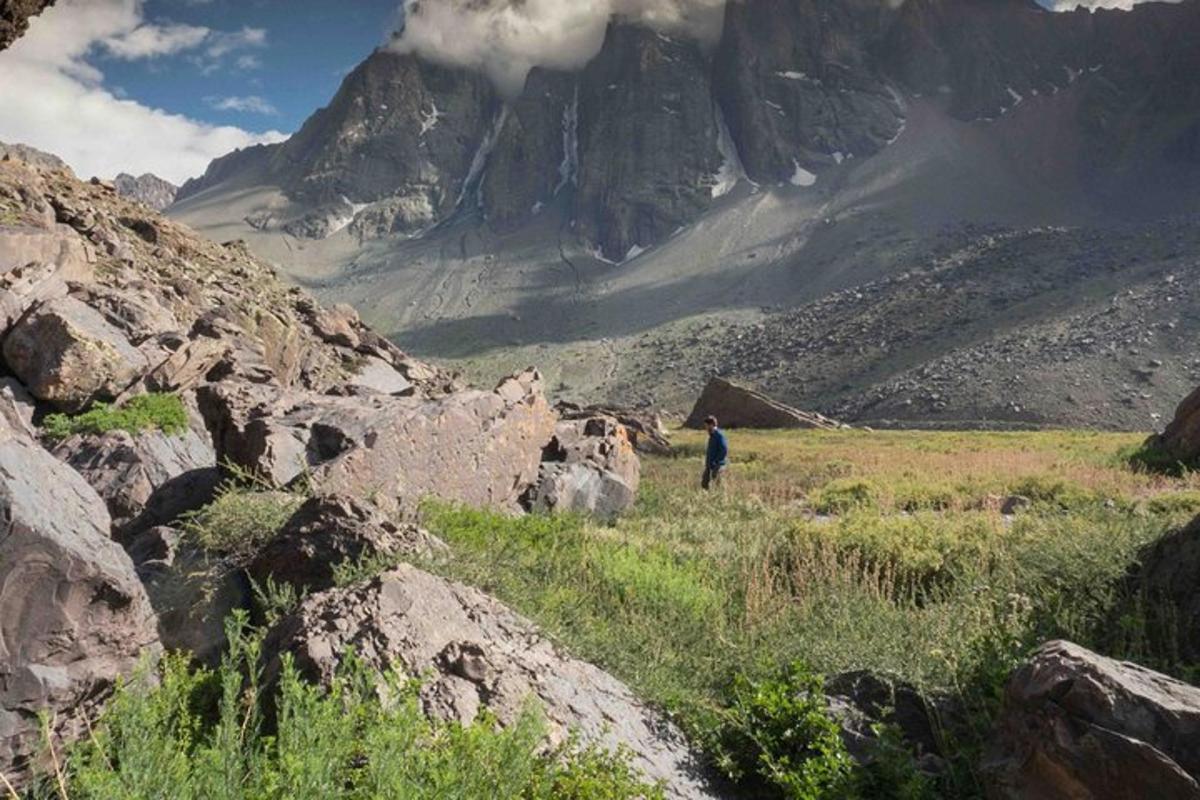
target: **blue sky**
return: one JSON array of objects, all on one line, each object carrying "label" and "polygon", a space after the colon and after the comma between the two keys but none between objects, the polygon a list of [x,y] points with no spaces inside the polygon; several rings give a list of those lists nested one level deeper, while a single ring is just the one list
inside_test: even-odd
[{"label": "blue sky", "polygon": [[107,84],[146,104],[215,124],[233,125],[254,130],[276,129],[290,133],[333,95],[345,74],[380,44],[396,18],[398,0],[353,0],[349,3],[319,0],[213,0],[151,0],[145,4],[145,20],[152,25],[183,24],[225,31],[264,30],[265,42],[243,47],[216,66],[199,62],[195,53],[186,51],[145,61],[128,61],[103,53],[91,61],[105,74]]},{"label": "blue sky", "polygon": [[[251,144],[282,141],[331,98],[345,74],[384,41],[397,22],[402,0],[62,0],[31,22],[29,33],[0,55],[0,141],[31,145],[63,157],[81,177],[150,172],[177,183],[202,173],[212,159]],[[725,0],[526,0],[516,9],[502,0],[479,4],[456,0],[424,0],[423,23],[412,22],[405,44],[417,52],[488,70],[494,77],[519,82],[533,63],[570,63],[598,48],[608,16],[615,12],[641,16],[655,24],[689,20],[697,9],[719,10]],[[1137,0],[1041,0],[1049,6],[1128,6]]]}]

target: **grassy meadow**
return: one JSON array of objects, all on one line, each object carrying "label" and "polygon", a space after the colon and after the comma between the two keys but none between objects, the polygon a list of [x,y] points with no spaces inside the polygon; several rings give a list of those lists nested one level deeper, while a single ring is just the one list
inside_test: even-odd
[{"label": "grassy meadow", "polygon": [[[747,723],[745,686],[757,687],[759,701],[795,665],[814,678],[867,669],[952,699],[961,712],[943,733],[952,768],[916,789],[858,792],[865,797],[974,797],[980,793],[975,764],[1009,670],[1042,640],[1062,637],[1181,674],[1188,670],[1165,653],[1146,650],[1142,620],[1122,602],[1121,579],[1143,546],[1200,513],[1200,476],[1166,477],[1134,470],[1128,460],[1145,436],[1080,432],[994,433],[896,432],[730,432],[733,463],[723,488],[711,494],[698,490],[704,435],[680,431],[673,457],[643,459],[643,483],[637,509],[611,524],[582,518],[533,516],[519,520],[477,511],[439,507],[427,509],[427,526],[450,543],[456,556],[436,569],[492,592],[530,617],[571,651],[612,671],[648,699],[668,710],[713,761],[731,775],[762,783],[764,797],[845,797],[854,794],[836,782],[797,790],[770,760],[769,745],[739,742],[737,727]],[[1007,499],[1024,497],[1016,514],[1000,513]]]}]

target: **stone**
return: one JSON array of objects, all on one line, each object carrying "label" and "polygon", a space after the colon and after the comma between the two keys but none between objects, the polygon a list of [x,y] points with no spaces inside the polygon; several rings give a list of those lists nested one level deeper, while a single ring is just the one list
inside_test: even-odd
[{"label": "stone", "polygon": [[169,434],[159,431],[148,431],[135,435],[122,431],[71,436],[55,445],[52,453],[79,472],[106,502],[115,534],[122,540],[142,529],[173,522],[184,513],[198,508],[210,502],[220,481],[215,452],[210,442],[189,429],[179,434]]},{"label": "stone", "polygon": [[154,658],[159,648],[154,613],[128,556],[109,536],[109,519],[103,502],[81,477],[29,439],[9,431],[0,431],[0,590],[0,771],[19,787],[43,751],[38,713],[51,714],[56,748],[86,733],[85,718],[94,716],[119,679],[132,675],[143,658]]},{"label": "stone", "polygon": [[66,226],[57,225],[46,228],[0,226],[0,334],[8,330],[32,307],[41,302],[65,296],[69,291],[68,283],[89,281],[93,273],[93,257],[85,243]]},{"label": "stone", "polygon": [[1186,464],[1200,462],[1200,388],[1197,388],[1180,403],[1171,422],[1162,433],[1151,438],[1148,444],[1164,452],[1170,456]]},{"label": "stone", "polygon": [[0,378],[0,425],[16,431],[31,439],[35,439],[38,434],[34,421],[36,406],[34,399],[19,381],[12,378]]},{"label": "stone", "polygon": [[537,476],[542,450],[554,433],[555,418],[543,394],[539,374],[530,371],[501,382],[493,392],[459,391],[437,399],[376,395],[341,397],[293,391],[284,393],[271,386],[228,382],[202,388],[198,393],[199,405],[214,439],[218,455],[283,487],[301,477],[321,493],[376,498],[385,511],[414,511],[424,497],[517,511],[519,498]]},{"label": "stone", "polygon": [[85,408],[94,400],[111,400],[119,395],[149,368],[146,357],[98,312],[78,299],[68,296],[43,303],[21,320],[4,338],[3,353],[6,363],[35,397],[53,404],[63,411],[76,412]]},{"label": "stone", "polygon": [[1012,516],[1022,512],[1028,510],[1032,504],[1030,498],[1020,495],[1014,495],[1004,498],[1000,506],[1000,514],[1007,516]]},{"label": "stone", "polygon": [[640,462],[624,426],[611,417],[595,416],[589,418],[559,421],[554,437],[544,450],[537,483],[530,490],[523,502],[529,510],[590,513],[610,519],[632,507],[636,500],[640,477]]},{"label": "stone", "polygon": [[1146,800],[1195,800],[1200,792],[1200,689],[1131,663],[1114,661],[1067,642],[1048,642],[1011,676],[1006,689],[1003,709],[983,767],[987,794],[993,800],[1036,798],[1072,800]]},{"label": "stone", "polygon": [[0,5],[0,50],[7,48],[14,41],[24,34],[28,26],[30,17],[40,14],[44,9],[52,5],[56,0],[4,0]]},{"label": "stone", "polygon": [[317,496],[306,501],[272,540],[262,548],[247,570],[250,575],[261,587],[269,578],[279,584],[291,585],[304,592],[322,591],[335,586],[335,570],[338,566],[366,562],[397,561],[404,557],[420,556],[426,558],[446,554],[449,548],[440,540],[413,524],[396,524],[367,503],[345,496]]},{"label": "stone", "polygon": [[840,427],[837,423],[818,414],[797,409],[779,402],[751,388],[720,377],[713,377],[702,392],[685,424],[688,428],[703,429],[705,417],[716,416],[721,427],[732,428],[790,429],[816,429],[835,430]]},{"label": "stone", "polygon": [[558,402],[554,408],[562,420],[570,420],[600,416],[613,417],[623,426],[637,453],[653,455],[668,455],[672,452],[668,432],[659,413],[647,406],[634,408],[604,404],[599,404],[584,406],[566,402]]},{"label": "stone", "polygon": [[1145,628],[1149,646],[1164,656],[1186,663],[1200,663],[1200,517],[1181,529],[1170,533],[1144,549],[1125,581],[1130,596],[1138,599],[1141,610],[1149,616]]},{"label": "stone", "polygon": [[138,557],[137,572],[143,583],[150,603],[157,615],[161,643],[167,650],[188,653],[198,661],[210,666],[216,666],[227,645],[225,622],[236,611],[250,611],[253,597],[252,588],[244,572],[228,560],[189,543],[184,535],[174,529],[158,527],[144,532],[130,543],[130,553]]},{"label": "stone", "polygon": [[405,564],[363,585],[326,592],[307,598],[296,612],[275,625],[264,642],[268,680],[278,675],[280,655],[290,652],[303,676],[326,683],[335,676],[342,654],[352,647],[368,666],[382,670],[394,667],[409,675],[427,677],[421,698],[428,715],[469,723],[485,705],[504,724],[514,723],[531,697],[542,703],[551,744],[563,742],[573,729],[587,742],[610,748],[627,747],[634,763],[648,778],[665,780],[668,798],[706,798],[718,796],[709,785],[679,732],[666,720],[637,700],[629,688],[601,670],[561,652],[530,623],[479,590],[439,578]]},{"label": "stone", "polygon": [[399,371],[389,363],[380,358],[374,356],[364,357],[363,362],[349,382],[350,385],[358,388],[390,395],[404,395],[414,391],[414,384],[410,381]]}]

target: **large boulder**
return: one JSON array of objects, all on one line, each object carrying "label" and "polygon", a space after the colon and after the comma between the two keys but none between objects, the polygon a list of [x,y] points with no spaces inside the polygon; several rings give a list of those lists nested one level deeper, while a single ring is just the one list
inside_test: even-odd
[{"label": "large boulder", "polygon": [[567,402],[559,402],[555,407],[561,419],[568,420],[587,419],[596,416],[612,417],[624,426],[631,442],[637,452],[650,455],[667,455],[671,453],[671,446],[668,432],[659,413],[650,407],[639,407],[633,408],[604,404],[582,406]]},{"label": "large boulder", "polygon": [[55,225],[47,228],[28,226],[0,226],[0,333],[6,331],[37,303],[64,296],[68,293],[68,282],[83,282],[92,278],[94,256],[89,247],[67,226]]},{"label": "large boulder", "polygon": [[80,411],[95,399],[114,399],[149,368],[147,358],[129,342],[127,338],[95,309],[75,297],[69,296],[51,300],[30,311],[6,336],[3,343],[3,355],[8,366],[38,399],[47,401],[68,412]]},{"label": "large boulder", "polygon": [[1005,694],[1004,707],[985,766],[988,797],[997,800],[1040,798],[1046,800],[1196,800],[1200,795],[1200,689],[1131,663],[1114,661],[1064,641],[1048,642],[1010,678]]},{"label": "large boulder", "polygon": [[1200,389],[1199,387],[1179,404],[1172,421],[1162,433],[1152,438],[1148,444],[1183,463],[1192,464],[1200,461]]},{"label": "large boulder", "polygon": [[264,646],[268,678],[278,673],[280,655],[290,652],[303,675],[326,683],[335,676],[344,653],[352,648],[368,666],[379,669],[397,668],[414,677],[425,676],[422,698],[427,714],[468,723],[485,706],[505,725],[516,721],[531,696],[542,703],[552,743],[563,742],[573,729],[587,742],[629,749],[636,766],[652,779],[663,779],[671,798],[713,797],[681,735],[672,725],[637,700],[626,686],[596,667],[561,653],[528,622],[494,599],[472,588],[442,579],[405,564],[363,585],[314,595],[270,631]]},{"label": "large boulder", "polygon": [[141,658],[157,653],[158,639],[153,611],[127,554],[109,538],[109,519],[103,502],[79,475],[44,451],[37,443],[6,428],[0,430],[0,736],[0,771],[19,784],[26,778],[43,746],[38,714],[49,713],[56,747],[86,732],[86,718],[95,713],[118,679],[134,672]]},{"label": "large boulder", "polygon": [[1188,663],[1200,663],[1200,517],[1182,529],[1171,533],[1150,545],[1143,551],[1127,579],[1128,594],[1147,617],[1145,628],[1149,646],[1156,654]]},{"label": "large boulder", "polygon": [[561,421],[557,424],[554,437],[544,450],[537,482],[530,489],[523,502],[529,510],[590,513],[605,517],[613,517],[630,508],[636,501],[640,477],[640,462],[624,426],[611,417],[594,416],[587,418]]},{"label": "large boulder", "polygon": [[705,417],[716,416],[723,427],[734,428],[784,429],[838,429],[838,423],[813,412],[802,411],[774,400],[755,390],[720,377],[713,377],[706,386],[684,426],[694,429],[703,429]]},{"label": "large boulder", "polygon": [[214,449],[208,440],[188,429],[177,435],[152,430],[135,435],[122,431],[72,436],[56,444],[52,452],[80,473],[105,501],[112,519],[114,531],[123,536],[156,525],[172,522],[183,513],[198,508],[211,500],[220,480]]},{"label": "large boulder", "polygon": [[413,524],[396,524],[367,503],[343,496],[317,496],[306,501],[273,539],[258,554],[248,568],[251,578],[263,587],[268,580],[293,586],[305,593],[333,588],[338,567],[360,564],[395,562],[404,557],[429,557],[447,552],[446,544]]},{"label": "large boulder", "polygon": [[532,371],[504,380],[493,392],[465,390],[435,399],[370,394],[366,396],[334,396],[295,391],[283,392],[272,386],[225,382],[199,391],[200,406],[216,444],[218,456],[284,486],[301,477],[321,493],[375,498],[384,510],[413,510],[426,496],[473,505],[517,510],[519,498],[536,478],[543,448],[554,434],[555,417],[542,392],[540,376]]}]

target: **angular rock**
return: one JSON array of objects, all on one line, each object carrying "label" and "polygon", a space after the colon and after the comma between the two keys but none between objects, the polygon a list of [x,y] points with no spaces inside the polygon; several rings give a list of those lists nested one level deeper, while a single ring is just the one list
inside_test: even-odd
[{"label": "angular rock", "polygon": [[77,474],[42,449],[35,441],[0,430],[0,590],[0,771],[19,785],[42,750],[38,713],[52,714],[56,747],[85,733],[84,719],[95,714],[118,678],[131,675],[143,656],[152,657],[159,647],[154,614],[127,554],[109,538],[109,519],[102,500]]},{"label": "angular rock", "polygon": [[121,431],[71,436],[54,446],[53,453],[80,473],[105,501],[112,519],[114,532],[121,540],[146,528],[175,521],[182,513],[199,508],[211,501],[221,477],[212,444],[189,429],[178,435],[149,431],[134,435]]},{"label": "angular rock", "polygon": [[861,764],[869,764],[879,757],[880,738],[877,729],[880,724],[892,726],[899,734],[901,741],[914,758],[918,769],[927,774],[938,774],[945,766],[938,733],[939,727],[945,724],[946,709],[934,707],[933,700],[924,696],[912,686],[892,681],[872,673],[860,671],[833,676],[826,681],[825,688],[831,716],[839,723],[842,738],[851,756]]},{"label": "angular rock", "polygon": [[0,378],[0,426],[19,433],[31,439],[38,437],[33,421],[36,409],[34,399],[19,381],[11,378]]},{"label": "angular rock", "polygon": [[522,493],[535,480],[543,446],[553,435],[555,418],[542,393],[540,375],[532,371],[504,381],[493,392],[461,391],[436,400],[378,395],[344,397],[280,391],[269,386],[234,383],[203,387],[198,400],[221,457],[283,486],[302,476],[321,493],[377,498],[386,510],[413,510],[425,497],[514,510]]},{"label": "angular rock", "polygon": [[1132,569],[1127,581],[1130,595],[1138,600],[1142,612],[1148,616],[1145,627],[1149,646],[1161,655],[1187,663],[1200,663],[1200,518],[1182,529],[1169,534],[1146,548],[1140,555],[1138,565]]},{"label": "angular rock", "polygon": [[750,388],[719,377],[713,377],[702,392],[685,424],[687,428],[702,429],[705,417],[716,416],[721,427],[736,428],[787,429],[837,429],[839,424],[813,412],[802,411],[774,400],[763,394]]},{"label": "angular rock", "polygon": [[607,518],[615,517],[635,504],[640,478],[640,462],[625,428],[612,417],[594,416],[589,418],[559,421],[554,437],[545,449],[537,483],[530,490],[523,502],[529,510],[590,513]]},{"label": "angular rock", "polygon": [[1151,438],[1149,444],[1184,463],[1189,464],[1200,461],[1200,388],[1197,388],[1180,403],[1172,421],[1160,435]]},{"label": "angular rock", "polygon": [[448,552],[447,546],[436,537],[412,524],[397,525],[371,506],[349,497],[311,497],[293,516],[275,538],[264,547],[248,568],[249,575],[261,586],[269,579],[279,584],[288,584],[306,592],[322,591],[335,586],[335,569],[339,566],[365,562],[396,561],[405,556],[430,557]]},{"label": "angular rock", "polygon": [[1200,796],[1200,689],[1134,664],[1110,660],[1068,642],[1049,642],[1011,676],[1005,693],[1004,708],[984,767],[988,796],[996,800],[1092,798],[1107,800],[1185,800]]},{"label": "angular rock", "polygon": [[269,633],[264,648],[268,676],[277,674],[280,654],[291,653],[299,670],[309,678],[327,682],[336,674],[342,654],[351,648],[370,666],[378,669],[397,668],[412,676],[430,675],[421,695],[427,713],[440,718],[468,722],[486,705],[504,725],[516,721],[530,696],[542,702],[552,742],[562,742],[570,730],[577,730],[584,740],[608,747],[627,746],[636,766],[650,778],[665,780],[669,798],[715,798],[678,730],[638,701],[627,687],[600,669],[561,653],[527,621],[484,593],[404,565],[358,587],[327,592],[308,598],[294,614],[284,619]]},{"label": "angular rock", "polygon": [[35,397],[52,403],[64,411],[73,412],[81,410],[94,400],[116,398],[149,367],[146,357],[98,312],[78,299],[69,296],[52,300],[39,306],[19,322],[3,340],[3,353],[6,363]]},{"label": "angular rock", "polygon": [[29,227],[14,227],[0,226],[0,333],[8,330],[32,307],[38,303],[65,296],[68,292],[68,282],[83,282],[91,279],[93,272],[92,255],[83,241],[66,226],[53,226],[48,229]]},{"label": "angular rock", "polygon": [[614,418],[624,427],[634,447],[639,453],[655,455],[668,455],[671,451],[669,436],[661,416],[650,407],[629,408],[603,404],[584,406],[566,402],[559,402],[555,408],[562,420],[586,419],[595,416],[605,416]]}]

